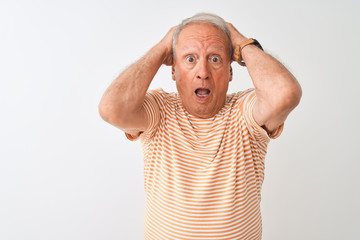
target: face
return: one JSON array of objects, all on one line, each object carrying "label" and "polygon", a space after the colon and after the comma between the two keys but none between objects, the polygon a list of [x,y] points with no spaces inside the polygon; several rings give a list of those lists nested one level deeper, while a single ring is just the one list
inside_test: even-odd
[{"label": "face", "polygon": [[229,83],[232,79],[232,71],[229,53],[229,41],[226,34],[222,31],[207,23],[195,23],[185,27],[179,34],[175,48],[176,53],[172,70],[172,78],[176,81],[176,85],[183,105],[188,112],[193,115],[202,118],[208,118],[214,116],[224,106]]}]

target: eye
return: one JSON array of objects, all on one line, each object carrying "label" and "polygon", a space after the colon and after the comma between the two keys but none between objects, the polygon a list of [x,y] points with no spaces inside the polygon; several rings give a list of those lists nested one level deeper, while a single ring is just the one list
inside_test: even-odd
[{"label": "eye", "polygon": [[220,62],[220,57],[218,56],[213,56],[210,58],[211,62],[216,63]]},{"label": "eye", "polygon": [[187,62],[191,63],[195,62],[195,58],[192,56],[187,56],[186,59]]}]

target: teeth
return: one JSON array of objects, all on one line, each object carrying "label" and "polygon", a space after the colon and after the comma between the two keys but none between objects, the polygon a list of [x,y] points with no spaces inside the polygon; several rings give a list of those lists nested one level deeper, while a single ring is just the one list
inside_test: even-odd
[{"label": "teeth", "polygon": [[210,94],[197,94],[199,93],[195,94],[200,97],[206,97]]},{"label": "teeth", "polygon": [[210,94],[210,90],[206,89],[199,88],[198,90],[197,88],[195,92],[197,96],[202,97],[206,97]]}]

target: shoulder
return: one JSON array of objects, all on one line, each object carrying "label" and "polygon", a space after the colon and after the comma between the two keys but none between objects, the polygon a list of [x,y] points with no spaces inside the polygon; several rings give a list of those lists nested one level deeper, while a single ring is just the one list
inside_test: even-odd
[{"label": "shoulder", "polygon": [[236,93],[234,99],[242,116],[243,116],[250,131],[250,133],[255,140],[263,142],[269,142],[270,139],[274,139],[281,135],[283,128],[283,124],[273,131],[274,132],[269,133],[261,126],[257,122],[254,117],[253,113],[253,109],[257,98],[256,94],[255,89],[252,88]]},{"label": "shoulder", "polygon": [[246,104],[251,101],[255,98],[255,89],[251,88],[252,89],[248,89],[241,91],[229,94],[227,94],[227,98],[226,102],[231,104],[233,108],[234,107],[241,107],[245,105],[243,104]]},{"label": "shoulder", "polygon": [[167,92],[162,89],[163,88],[160,88],[156,89],[148,90],[148,92],[146,94],[146,98],[151,98],[157,101],[158,102],[171,101],[169,102],[176,100],[177,96],[176,95],[178,94],[171,92]]}]

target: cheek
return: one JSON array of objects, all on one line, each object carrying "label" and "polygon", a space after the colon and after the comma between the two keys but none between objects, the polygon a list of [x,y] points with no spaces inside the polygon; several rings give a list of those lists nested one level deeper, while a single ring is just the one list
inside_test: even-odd
[{"label": "cheek", "polygon": [[189,84],[186,80],[184,81],[183,82],[182,78],[178,78],[176,81],[176,86],[179,93],[184,96],[185,95],[189,95],[190,93],[191,86]]},{"label": "cheek", "polygon": [[177,90],[181,97],[182,97],[183,101],[187,101],[186,102],[191,99],[193,93],[192,92],[193,87],[192,89],[191,81],[188,81],[183,78],[181,80],[181,78],[176,80],[176,86]]},{"label": "cheek", "polygon": [[185,69],[185,70],[178,67],[175,67],[172,74],[173,80],[177,81],[176,82],[177,87],[185,90],[187,88],[191,88],[191,80],[192,78],[191,71]]}]

